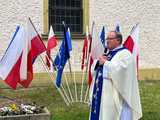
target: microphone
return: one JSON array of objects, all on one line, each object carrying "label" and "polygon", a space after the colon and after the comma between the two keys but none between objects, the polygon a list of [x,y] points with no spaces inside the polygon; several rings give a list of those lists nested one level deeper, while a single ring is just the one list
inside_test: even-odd
[{"label": "microphone", "polygon": [[[104,65],[100,65],[99,61],[97,61],[97,62],[94,69],[95,71],[98,67],[102,67]],[[108,48],[106,47],[105,47],[103,56],[106,56],[107,57]]]},{"label": "microphone", "polygon": [[108,48],[106,47],[105,46],[104,53],[104,54],[102,55],[107,56],[107,54]]},{"label": "microphone", "polygon": [[109,48],[105,47],[104,52],[105,53],[107,53],[108,49]]}]

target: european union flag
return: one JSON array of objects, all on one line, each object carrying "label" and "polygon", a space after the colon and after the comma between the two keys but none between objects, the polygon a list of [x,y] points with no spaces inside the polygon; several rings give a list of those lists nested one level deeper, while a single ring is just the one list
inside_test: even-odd
[{"label": "european union flag", "polygon": [[63,70],[67,61],[70,57],[70,51],[72,50],[72,46],[70,33],[69,28],[66,29],[65,25],[64,28],[64,38],[60,47],[59,52],[56,57],[53,63],[53,67],[57,69],[56,83],[57,87],[60,87],[61,85],[61,81]]}]

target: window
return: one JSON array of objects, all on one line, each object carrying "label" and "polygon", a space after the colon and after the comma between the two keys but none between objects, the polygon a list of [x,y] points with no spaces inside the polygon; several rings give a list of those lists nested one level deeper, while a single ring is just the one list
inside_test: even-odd
[{"label": "window", "polygon": [[49,0],[49,26],[52,25],[55,32],[57,33],[61,33],[63,30],[62,21],[63,21],[69,26],[72,33],[82,33],[83,31],[83,13],[82,4],[82,0]]}]

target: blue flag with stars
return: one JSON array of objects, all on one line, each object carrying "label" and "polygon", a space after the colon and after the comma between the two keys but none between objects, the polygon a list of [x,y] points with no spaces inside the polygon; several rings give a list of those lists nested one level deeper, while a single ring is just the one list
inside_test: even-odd
[{"label": "blue flag with stars", "polygon": [[53,67],[57,70],[56,83],[57,87],[60,87],[61,86],[61,82],[63,71],[64,68],[66,63],[67,63],[67,61],[70,57],[70,51],[72,50],[72,46],[70,33],[69,28],[66,29],[65,25],[64,27],[64,38],[62,42],[60,47],[59,52],[56,56],[56,57],[53,63]]}]

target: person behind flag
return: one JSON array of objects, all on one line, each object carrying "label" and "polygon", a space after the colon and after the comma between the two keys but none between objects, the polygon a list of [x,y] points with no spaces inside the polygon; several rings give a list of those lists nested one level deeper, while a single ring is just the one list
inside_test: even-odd
[{"label": "person behind flag", "polygon": [[92,72],[93,81],[91,85],[90,101],[91,103],[90,116],[90,120],[137,120],[141,118],[142,116],[142,110],[141,106],[140,99],[138,84],[136,74],[136,68],[134,60],[132,55],[129,50],[126,49],[122,44],[122,37],[121,33],[115,31],[111,31],[108,33],[107,42],[107,47],[109,51],[108,52],[105,56],[103,55],[101,56],[93,62],[91,70]]}]

